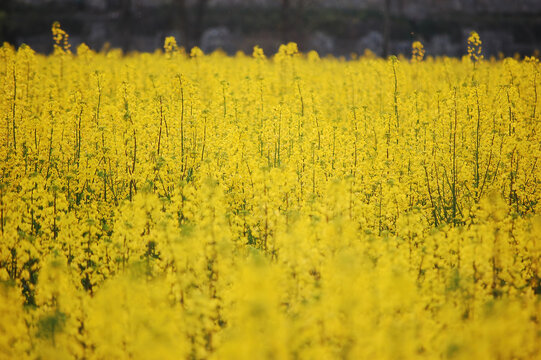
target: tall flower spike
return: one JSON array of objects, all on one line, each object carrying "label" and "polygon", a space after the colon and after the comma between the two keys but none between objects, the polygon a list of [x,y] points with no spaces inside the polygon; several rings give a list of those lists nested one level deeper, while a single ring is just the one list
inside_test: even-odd
[{"label": "tall flower spike", "polygon": [[171,36],[165,38],[164,47],[165,53],[167,58],[171,58],[174,54],[178,52],[179,50],[175,37]]},{"label": "tall flower spike", "polygon": [[415,62],[420,62],[424,59],[425,51],[424,47],[420,41],[416,41],[412,43],[412,60]]},{"label": "tall flower spike", "polygon": [[477,62],[482,60],[483,59],[482,50],[482,42],[477,32],[473,31],[470,35],[468,39],[468,54],[470,58],[473,62]]},{"label": "tall flower spike", "polygon": [[70,53],[70,50],[71,46],[69,43],[68,38],[69,40],[69,35],[60,27],[60,23],[56,21],[55,21],[52,26],[52,32],[54,43],[55,41],[54,47],[55,51],[60,51],[66,53]]}]

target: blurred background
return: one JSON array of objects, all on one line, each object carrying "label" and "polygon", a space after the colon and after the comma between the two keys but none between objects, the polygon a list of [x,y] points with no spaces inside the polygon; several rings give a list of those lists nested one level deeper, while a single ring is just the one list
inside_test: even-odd
[{"label": "blurred background", "polygon": [[348,56],[352,53],[361,54],[368,49],[379,55],[410,53],[412,41],[419,40],[424,44],[428,55],[460,56],[466,52],[466,40],[471,30],[479,31],[485,56],[533,55],[541,45],[541,0],[0,0],[0,41],[18,45],[25,43],[37,51],[46,53],[52,51],[51,24],[57,20],[70,35],[70,42],[74,48],[82,42],[97,50],[110,47],[121,48],[125,51],[152,51],[162,47],[165,36],[176,36],[179,45],[189,48],[196,45],[209,52],[220,48],[231,54],[239,50],[250,53],[254,45],[260,45],[267,54],[274,54],[281,43],[296,41],[302,51],[315,50],[323,55],[328,54]]}]

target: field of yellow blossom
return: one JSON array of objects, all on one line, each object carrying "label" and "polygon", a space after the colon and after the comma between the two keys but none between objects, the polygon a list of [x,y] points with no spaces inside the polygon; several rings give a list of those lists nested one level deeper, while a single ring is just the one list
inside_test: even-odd
[{"label": "field of yellow blossom", "polygon": [[219,52],[205,55],[197,47],[187,52],[168,37],[162,52],[123,54],[119,51],[95,52],[83,45],[71,50],[67,35],[56,23],[53,27],[54,53],[47,56],[4,44],[0,51],[0,359],[541,359],[541,161],[541,66],[536,58],[483,59],[480,39],[474,32],[468,42],[468,55],[460,59],[426,57],[421,43],[413,43],[412,56],[382,59],[367,54],[349,60],[299,53],[295,44],[283,45],[274,56],[266,56],[260,48],[231,57]]}]

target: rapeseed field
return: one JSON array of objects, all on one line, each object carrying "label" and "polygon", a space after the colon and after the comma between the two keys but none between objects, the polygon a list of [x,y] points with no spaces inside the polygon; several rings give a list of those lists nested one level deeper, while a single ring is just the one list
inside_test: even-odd
[{"label": "rapeseed field", "polygon": [[0,50],[0,359],[541,359],[541,220],[540,211],[541,147],[541,66],[536,58],[487,59],[482,57],[482,40],[473,32],[468,43],[468,54],[462,58],[429,58],[420,42],[413,43],[411,55],[381,59],[368,54],[347,60],[299,53],[296,44],[283,45],[274,56],[256,47],[252,54],[204,53],[197,48],[185,50],[171,37],[155,53],[94,52],[84,45],[71,49],[67,35],[58,24],[53,25],[54,54],[44,56],[23,45],[17,49],[5,43]]}]

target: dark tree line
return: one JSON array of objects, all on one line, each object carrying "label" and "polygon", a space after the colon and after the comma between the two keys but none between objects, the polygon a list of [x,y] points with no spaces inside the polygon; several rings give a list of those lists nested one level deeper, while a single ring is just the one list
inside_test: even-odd
[{"label": "dark tree line", "polygon": [[199,44],[202,35],[204,30],[204,19],[208,6],[209,0],[196,0],[190,9],[186,0],[176,0],[177,13],[176,21],[180,28],[188,44]]},{"label": "dark tree line", "polygon": [[[198,45],[204,30],[204,19],[208,6],[209,0],[196,0],[192,1],[182,0],[175,0],[172,5],[173,13],[171,16],[173,27],[179,29],[182,33],[183,37],[182,41],[190,46]],[[131,35],[135,21],[134,17],[133,4],[132,0],[119,0],[116,2],[108,2],[108,11],[118,11],[120,14],[120,26],[124,41],[123,45],[124,49],[131,49]]]},{"label": "dark tree line", "polygon": [[9,14],[11,14],[13,9],[14,1],[12,0],[0,0],[0,39],[10,43],[14,43],[14,35],[10,29],[9,23]]},{"label": "dark tree line", "polygon": [[[173,28],[180,30],[183,36],[182,41],[189,46],[200,45],[201,38],[205,28],[205,16],[209,7],[209,0],[174,0],[173,5],[172,24]],[[292,35],[298,35],[303,33],[303,22],[306,8],[313,5],[317,4],[319,0],[274,0],[279,8],[279,22],[276,27],[276,31],[280,34],[280,37],[283,42],[291,41]],[[121,23],[125,33],[125,42],[124,47],[129,50],[130,46],[130,27],[133,22],[132,0],[116,0],[117,7],[120,6],[120,11],[122,19]],[[384,0],[383,7],[383,32],[384,38],[383,51],[385,57],[389,52],[391,21],[391,0]],[[399,8],[403,8],[403,0],[396,0]],[[115,2],[110,0],[109,6],[114,6]]]}]

